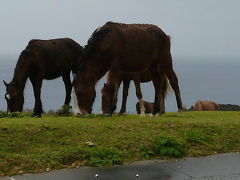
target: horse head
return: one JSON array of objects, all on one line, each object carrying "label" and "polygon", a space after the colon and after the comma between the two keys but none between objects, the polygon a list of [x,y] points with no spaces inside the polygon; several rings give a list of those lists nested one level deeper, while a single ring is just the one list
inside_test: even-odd
[{"label": "horse head", "polygon": [[20,92],[19,89],[17,82],[13,82],[7,83],[4,81],[3,80],[5,87],[6,85],[6,92],[5,97],[7,104],[7,111],[10,112],[14,112],[18,111],[21,112],[23,108],[24,100],[23,92]]},{"label": "horse head", "polygon": [[[72,85],[74,86],[74,90],[77,100],[76,104],[78,105],[77,109],[79,109],[80,113],[79,111],[78,115],[88,114],[91,114],[92,112],[92,106],[94,102],[96,95],[95,86],[82,85],[85,87],[80,87],[80,85],[75,83]],[[82,103],[79,103],[80,102]]]}]

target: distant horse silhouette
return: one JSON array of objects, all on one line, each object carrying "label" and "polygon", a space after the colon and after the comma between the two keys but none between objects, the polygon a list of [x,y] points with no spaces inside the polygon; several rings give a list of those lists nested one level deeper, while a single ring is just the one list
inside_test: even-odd
[{"label": "distant horse silhouette", "polygon": [[195,111],[215,111],[219,109],[219,105],[216,103],[212,101],[202,101],[198,100],[195,104],[194,108],[192,109]]},{"label": "distant horse silhouette", "polygon": [[87,46],[84,48],[81,60],[80,70],[78,74],[74,79],[73,84],[78,101],[78,104],[81,114],[87,113],[91,113],[94,100],[96,95],[95,86],[98,81],[107,71],[111,71],[111,75],[108,79],[110,99],[111,104],[106,114],[113,114],[115,102],[114,94],[116,93],[117,87],[116,87],[119,76],[124,73],[140,73],[148,70],[151,73],[152,79],[155,89],[155,101],[153,114],[159,113],[160,91],[161,83],[160,78],[162,74],[166,74],[167,77],[175,93],[179,111],[182,111],[182,102],[181,100],[177,77],[172,66],[172,59],[170,51],[170,38],[161,29],[154,25],[138,24],[125,24],[108,22],[103,26],[95,30],[88,42]]},{"label": "distant horse silhouette", "polygon": [[[143,104],[145,109],[145,113],[151,113],[153,111],[154,103],[146,102],[148,101],[143,101]],[[141,113],[140,106],[139,102],[137,103],[136,104],[136,108],[137,114],[140,114]]]},{"label": "distant horse silhouette", "polygon": [[[139,111],[141,111],[141,115],[144,115],[146,110],[148,114],[149,113],[144,105],[144,101],[142,99],[142,94],[140,86],[140,83],[148,82],[152,80],[151,73],[148,71],[140,73],[125,74],[121,74],[123,75],[119,76],[118,83],[116,86],[117,88],[114,98],[115,98],[115,103],[117,103],[117,94],[121,83],[123,82],[123,87],[122,104],[121,109],[119,113],[121,114],[126,112],[126,105],[130,81],[133,80],[135,85],[136,91],[136,96],[138,97],[139,103]],[[167,92],[169,86],[168,83],[167,77],[163,74],[161,78],[160,78],[162,82],[161,84],[160,93],[160,114],[166,113],[165,112],[165,106],[164,99]],[[109,109],[110,103],[110,93],[109,95],[110,89],[109,83],[107,80],[107,82],[102,89],[102,111],[105,115],[106,114],[108,109]],[[112,72],[109,72],[108,77],[112,75],[109,75]],[[114,108],[116,109],[116,104],[114,104]]]},{"label": "distant horse silhouette", "polygon": [[71,39],[65,38],[60,39],[44,40],[30,40],[26,48],[22,51],[20,55],[14,71],[14,75],[12,80],[9,84],[4,81],[6,87],[6,91],[5,98],[7,102],[7,107],[10,112],[18,111],[22,111],[24,102],[24,97],[23,93],[27,79],[29,78],[33,86],[35,100],[35,104],[32,116],[40,117],[43,110],[40,96],[41,94],[42,81],[45,79],[49,80],[57,78],[61,76],[65,84],[66,96],[64,104],[69,105],[71,99],[71,95],[72,85],[70,77],[70,72],[77,73],[80,61],[79,57],[82,51],[82,47],[78,43]]}]

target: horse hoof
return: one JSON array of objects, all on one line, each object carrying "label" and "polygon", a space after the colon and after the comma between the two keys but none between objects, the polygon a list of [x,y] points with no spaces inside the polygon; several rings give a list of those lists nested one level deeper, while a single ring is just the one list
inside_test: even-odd
[{"label": "horse hoof", "polygon": [[121,115],[125,115],[127,113],[125,112],[120,112],[117,114]]},{"label": "horse hoof", "polygon": [[120,109],[119,114],[126,114],[126,110],[121,110]]},{"label": "horse hoof", "polygon": [[145,117],[145,114],[141,114],[140,117]]},{"label": "horse hoof", "polygon": [[76,113],[75,115],[76,117],[80,117],[81,115],[81,113]]},{"label": "horse hoof", "polygon": [[31,117],[36,118],[40,118],[42,116],[39,114],[32,114]]},{"label": "horse hoof", "polygon": [[109,113],[105,114],[106,117],[112,117],[112,114],[107,114]]},{"label": "horse hoof", "polygon": [[153,114],[152,113],[148,116],[153,117],[158,117],[159,115],[159,113]]}]

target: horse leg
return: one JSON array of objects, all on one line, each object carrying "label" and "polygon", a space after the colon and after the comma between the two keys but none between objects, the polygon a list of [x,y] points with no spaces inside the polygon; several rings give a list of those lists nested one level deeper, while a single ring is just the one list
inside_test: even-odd
[{"label": "horse leg", "polygon": [[145,109],[142,98],[142,94],[141,90],[140,83],[139,79],[134,79],[134,82],[136,90],[136,95],[139,101],[141,116],[144,117],[145,115]]},{"label": "horse leg", "polygon": [[164,97],[165,99],[164,95],[165,94],[161,92],[160,95],[160,114],[164,114],[165,112],[165,102]]},{"label": "horse leg", "polygon": [[179,112],[181,113],[182,116],[183,108],[182,102],[181,98],[180,93],[178,82],[178,81],[177,77],[173,69],[171,68],[168,69],[170,70],[167,70],[166,74],[169,80],[171,86],[174,91],[177,103],[178,111]]},{"label": "horse leg", "polygon": [[118,90],[121,80],[119,74],[115,73],[113,72],[115,71],[111,71],[111,73],[109,73],[108,80],[109,89],[110,101],[110,105],[108,110],[106,114],[104,115],[108,116],[112,116],[113,113],[116,108],[117,100],[117,94]]},{"label": "horse leg", "polygon": [[113,113],[116,108],[116,104],[114,96],[115,96],[115,94],[116,88],[114,84],[109,84],[109,90],[110,100],[110,104],[109,109],[108,109],[106,114],[104,115],[108,116],[112,116]]},{"label": "horse leg", "polygon": [[32,117],[41,117],[41,113],[43,112],[41,98],[41,91],[42,83],[43,79],[38,78],[40,79],[30,77],[30,80],[32,84],[34,93],[35,100],[35,104],[33,112]]},{"label": "horse leg", "polygon": [[167,80],[165,76],[166,75],[162,75],[161,77],[161,81],[160,94],[160,114],[164,114],[165,112],[165,96],[167,89]]},{"label": "horse leg", "polygon": [[152,115],[155,116],[159,113],[160,109],[160,92],[159,94],[160,88],[160,83],[157,81],[153,80],[153,83],[155,91],[155,97],[153,110]]},{"label": "horse leg", "polygon": [[69,104],[71,100],[71,97],[72,85],[70,77],[70,72],[69,74],[63,75],[62,78],[64,82],[65,86],[66,95],[64,104],[66,105],[70,105]]},{"label": "horse leg", "polygon": [[160,78],[161,76],[160,72],[156,69],[155,69],[151,71],[153,86],[154,84],[155,93],[155,97],[154,104],[153,108],[152,115],[155,116],[160,112],[160,98],[161,94],[160,96],[161,92],[161,82]]},{"label": "horse leg", "polygon": [[124,80],[123,83],[123,89],[122,104],[121,109],[119,113],[120,114],[122,114],[126,112],[126,107],[128,92],[129,88],[130,80]]}]

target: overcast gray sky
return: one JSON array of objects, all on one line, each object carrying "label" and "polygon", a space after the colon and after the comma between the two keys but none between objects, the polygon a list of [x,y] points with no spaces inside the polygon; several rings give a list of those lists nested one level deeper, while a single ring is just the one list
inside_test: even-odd
[{"label": "overcast gray sky", "polygon": [[111,0],[20,0],[1,0],[0,7],[0,54],[19,54],[26,46],[28,41],[33,38],[48,39],[63,37],[71,37],[82,45],[85,45],[93,30],[102,25],[108,21],[112,21],[128,23],[147,23],[156,24],[172,37],[172,52],[173,56],[186,56],[230,58],[240,58],[240,0],[143,0],[119,0],[117,1]]}]

